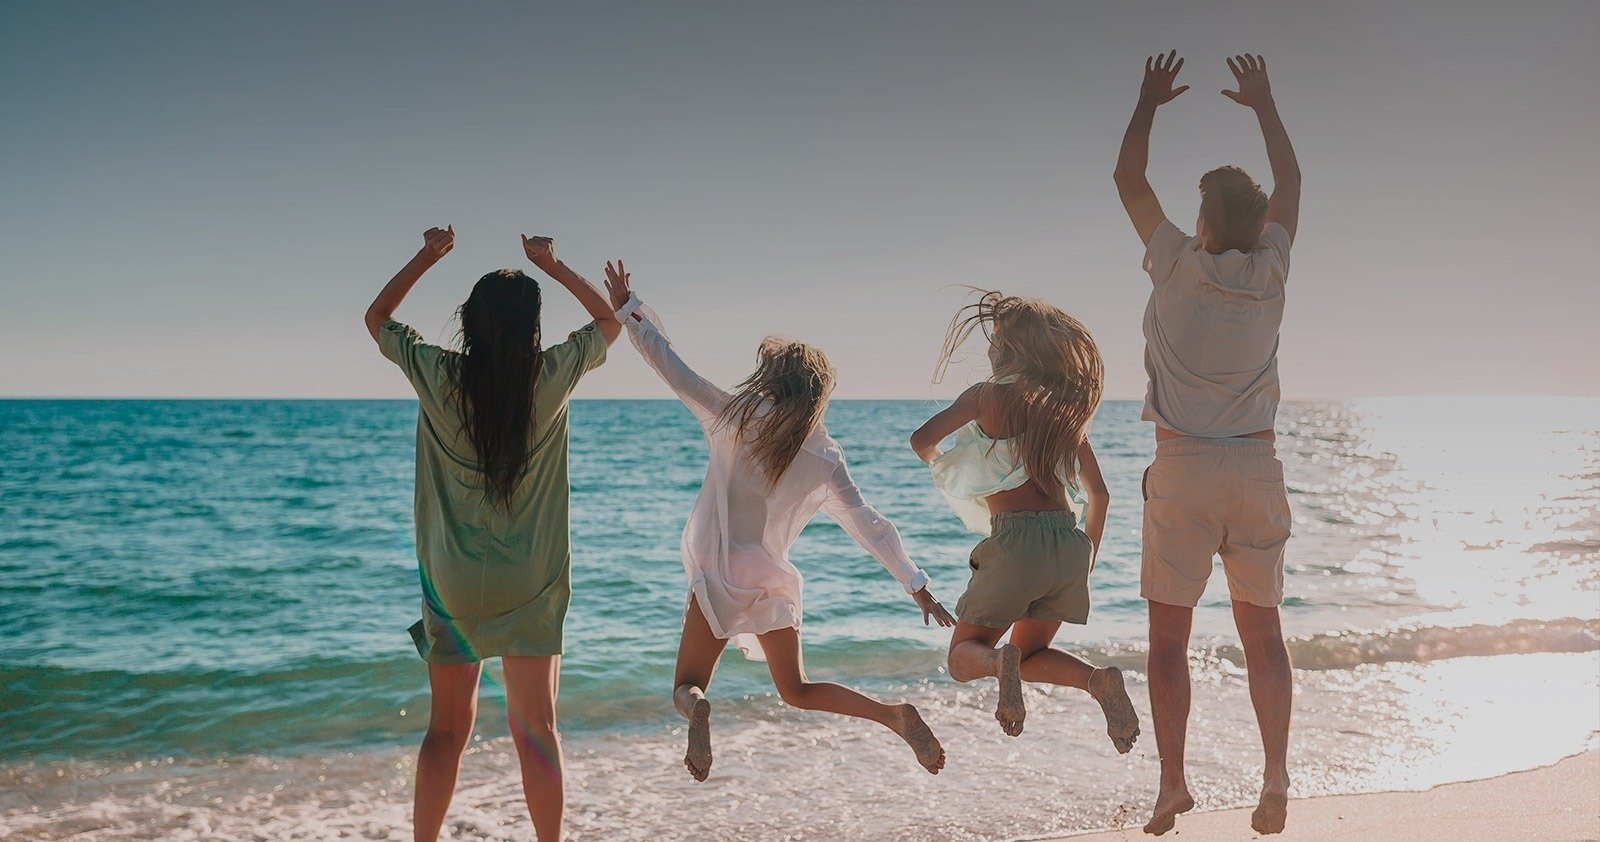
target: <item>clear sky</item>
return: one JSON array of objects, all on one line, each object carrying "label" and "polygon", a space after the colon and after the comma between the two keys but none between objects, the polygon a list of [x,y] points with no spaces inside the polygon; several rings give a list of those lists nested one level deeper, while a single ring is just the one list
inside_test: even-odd
[{"label": "clear sky", "polygon": [[[726,385],[748,372],[758,338],[772,332],[822,345],[841,372],[840,396],[945,396],[969,379],[929,386],[940,336],[967,283],[1050,298],[1092,327],[1107,358],[1109,398],[1143,393],[1141,248],[1109,178],[1147,53],[1179,48],[1191,90],[1157,115],[1150,176],[1171,217],[1191,229],[1201,171],[1228,162],[1269,177],[1254,116],[1217,93],[1232,82],[1223,58],[1239,50],[1263,53],[1304,172],[1304,200],[1281,353],[1287,398],[1423,394],[1599,394],[1600,3],[1566,3],[716,3],[432,4],[14,4],[0,33],[0,395],[405,396],[408,387],[366,337],[360,317],[375,292],[416,249],[427,226],[454,224],[459,244],[402,306],[399,316],[439,340],[474,279],[491,268],[522,265],[518,233],[553,234],[566,261],[598,281],[605,259],[622,256],[689,360]],[[581,391],[584,396],[662,396],[664,391],[623,342]],[[548,284],[545,335],[557,338],[580,323],[580,309]]]}]

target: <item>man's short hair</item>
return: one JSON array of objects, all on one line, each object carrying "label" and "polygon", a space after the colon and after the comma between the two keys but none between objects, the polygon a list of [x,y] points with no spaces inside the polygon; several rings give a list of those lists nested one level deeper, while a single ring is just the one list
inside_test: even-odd
[{"label": "man's short hair", "polygon": [[1229,248],[1249,249],[1254,247],[1259,240],[1268,203],[1268,197],[1257,182],[1241,168],[1229,165],[1217,168],[1204,174],[1199,183],[1206,223],[1215,241]]}]

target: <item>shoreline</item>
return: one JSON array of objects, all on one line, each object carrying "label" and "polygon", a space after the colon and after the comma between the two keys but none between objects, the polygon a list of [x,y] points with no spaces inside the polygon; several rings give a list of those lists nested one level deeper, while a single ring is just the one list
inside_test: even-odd
[{"label": "shoreline", "polygon": [[[1396,791],[1294,798],[1290,801],[1288,826],[1282,834],[1264,838],[1250,829],[1251,806],[1180,815],[1176,829],[1162,838],[1197,840],[1273,839],[1278,840],[1393,840],[1397,842],[1434,838],[1497,839],[1590,840],[1600,838],[1600,749],[1590,749],[1549,765],[1478,780],[1449,783],[1419,791]],[[1148,817],[1142,812],[1135,823],[1123,828],[1104,828],[1061,836],[1029,837],[1018,842],[1129,842],[1159,838],[1142,833],[1142,822]]]}]

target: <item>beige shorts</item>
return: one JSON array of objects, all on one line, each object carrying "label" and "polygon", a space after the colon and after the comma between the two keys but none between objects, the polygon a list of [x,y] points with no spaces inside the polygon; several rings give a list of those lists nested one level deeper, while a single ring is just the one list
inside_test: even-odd
[{"label": "beige shorts", "polygon": [[991,628],[1006,628],[1022,618],[1085,624],[1090,611],[1088,576],[1092,565],[1092,544],[1084,532],[1077,527],[1075,515],[1069,511],[1003,513],[992,516],[992,534],[975,547],[970,555],[971,579],[955,610],[960,621]]},{"label": "beige shorts", "polygon": [[1145,472],[1142,553],[1142,596],[1147,600],[1184,607],[1196,606],[1205,589],[1215,555],[1221,556],[1231,599],[1265,607],[1277,606],[1283,601],[1285,548],[1292,528],[1282,463],[1276,457],[1273,443],[1263,439],[1182,437],[1159,441],[1153,463]]}]

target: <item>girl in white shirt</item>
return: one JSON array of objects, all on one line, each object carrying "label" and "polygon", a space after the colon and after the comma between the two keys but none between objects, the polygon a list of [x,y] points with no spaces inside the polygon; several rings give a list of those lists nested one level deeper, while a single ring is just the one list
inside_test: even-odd
[{"label": "girl in white shirt", "polygon": [[[932,467],[935,483],[971,530],[987,536],[971,551],[971,582],[957,605],[958,622],[949,649],[950,677],[963,682],[994,675],[1000,690],[995,716],[1008,736],[1020,735],[1025,717],[1022,680],[1086,689],[1101,705],[1107,719],[1107,731],[1119,753],[1129,752],[1140,729],[1118,668],[1096,668],[1076,656],[1050,646],[1062,623],[1085,624],[1089,613],[1089,575],[1103,533],[1109,496],[1086,433],[1104,386],[1103,362],[1088,330],[1069,314],[1043,301],[986,292],[952,321],[939,366],[941,376],[952,355],[979,326],[988,334],[993,377],[970,388],[911,435],[911,446]],[[941,452],[940,443],[954,434],[951,450]]]},{"label": "girl in white shirt", "polygon": [[955,622],[928,590],[928,577],[907,557],[895,526],[865,502],[849,474],[840,447],[821,423],[835,375],[820,349],[768,337],[760,344],[758,369],[730,394],[699,376],[676,354],[656,315],[631,292],[629,276],[620,262],[607,266],[607,289],[634,346],[701,423],[710,455],[707,474],[682,536],[682,555],[690,591],[677,660],[673,705],[690,723],[685,765],[696,780],[706,780],[712,761],[706,688],[730,638],[751,660],[765,660],[782,701],[799,708],[833,712],[873,720],[890,728],[911,746],[919,763],[935,775],[945,764],[942,748],[913,705],[881,703],[839,684],[809,681],[803,670],[799,632],[802,614],[800,572],[789,562],[788,551],[812,516],[821,508],[894,576],[922,609],[925,625],[931,616],[943,627]]}]

